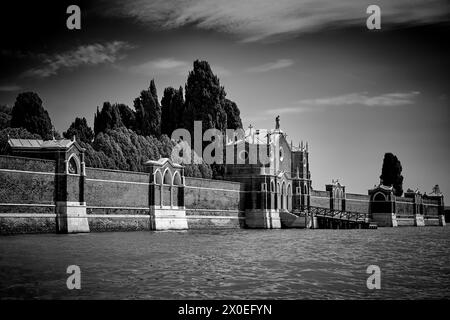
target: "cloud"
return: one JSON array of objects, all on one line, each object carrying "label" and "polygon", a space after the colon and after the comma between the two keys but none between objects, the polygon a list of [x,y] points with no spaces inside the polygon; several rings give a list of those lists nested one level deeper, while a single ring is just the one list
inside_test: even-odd
[{"label": "cloud", "polygon": [[270,109],[265,111],[266,114],[271,115],[289,114],[300,113],[316,111],[318,111],[318,109],[317,108],[301,107],[283,107],[285,108],[274,109]]},{"label": "cloud", "polygon": [[386,107],[391,107],[407,105],[415,103],[415,98],[421,93],[417,91],[412,91],[410,92],[406,92],[388,93],[376,96],[368,96],[366,92],[364,93],[352,93],[333,97],[313,99],[303,100],[298,102],[303,105],[326,106],[360,105],[363,105],[371,107],[379,106]]},{"label": "cloud", "polygon": [[248,68],[247,71],[250,72],[260,73],[284,68],[291,66],[294,62],[292,60],[288,59],[279,59],[279,60],[261,65]]},{"label": "cloud", "polygon": [[136,65],[130,67],[127,69],[133,73],[146,75],[150,76],[162,74],[178,73],[179,74],[187,74],[189,67],[189,63],[185,61],[173,59],[174,58],[162,58],[158,59],[149,61]]},{"label": "cloud", "polygon": [[23,76],[28,77],[46,78],[57,74],[62,69],[72,69],[84,65],[95,65],[107,63],[113,63],[125,57],[123,51],[134,47],[125,42],[119,41],[116,41],[103,44],[98,43],[80,46],[71,51],[67,51],[50,55],[44,54],[36,55],[41,58],[41,65],[37,67],[29,69],[23,73]]},{"label": "cloud", "polygon": [[312,99],[307,99],[296,102],[297,106],[291,107],[287,107],[276,109],[270,109],[265,111],[266,114],[274,115],[279,114],[291,114],[307,112],[322,111],[329,107],[337,106],[336,107],[342,106],[359,105],[370,107],[396,107],[414,104],[417,96],[421,93],[417,91],[411,91],[409,92],[402,92],[388,93],[375,96],[368,96],[367,93],[353,93],[331,97]]},{"label": "cloud", "polygon": [[[153,60],[148,61],[140,64],[128,67],[128,70],[133,73],[145,75],[150,76],[172,74],[177,74],[187,76],[189,71],[192,67],[192,63],[184,60],[179,60],[169,57],[171,58],[161,58]],[[231,74],[229,70],[217,65],[211,65],[211,68],[214,73],[219,76],[227,76]]]},{"label": "cloud", "polygon": [[[264,39],[297,34],[332,27],[337,28],[352,25],[365,26],[365,22],[368,16],[366,10],[370,3],[359,0],[251,0],[244,1],[238,0],[146,0],[115,1],[112,5],[110,0],[104,0],[97,9],[101,14],[123,17],[131,17],[143,24],[153,28],[170,29],[191,25],[201,29],[214,30],[238,35],[244,41],[259,41]],[[382,14],[382,26],[395,24],[414,25],[447,20],[450,6],[447,0],[416,0],[412,5],[411,0],[378,0],[376,4],[380,6]]]},{"label": "cloud", "polygon": [[0,85],[0,92],[9,92],[18,91],[22,89],[20,86],[16,85]]}]

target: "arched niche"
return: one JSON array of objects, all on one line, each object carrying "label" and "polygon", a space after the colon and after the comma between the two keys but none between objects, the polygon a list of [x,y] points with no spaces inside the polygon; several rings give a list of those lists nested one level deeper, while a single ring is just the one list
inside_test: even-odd
[{"label": "arched niche", "polygon": [[80,174],[81,170],[81,164],[79,159],[75,153],[73,153],[69,158],[67,162],[67,173],[72,174],[76,174],[76,175]]}]

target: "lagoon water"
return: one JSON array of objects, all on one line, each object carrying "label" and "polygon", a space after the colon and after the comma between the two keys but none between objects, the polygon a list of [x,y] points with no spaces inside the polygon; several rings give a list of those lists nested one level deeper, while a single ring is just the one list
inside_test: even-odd
[{"label": "lagoon water", "polygon": [[[377,230],[313,230],[299,229],[277,230],[193,230],[178,232],[124,232],[65,235],[27,235],[5,236],[0,238],[0,299],[7,299],[435,299],[450,298],[450,227],[434,227],[406,228],[381,228]],[[81,269],[81,290],[68,290],[66,284],[67,277],[66,270],[69,265],[78,265]],[[381,268],[381,290],[369,290],[365,284],[369,275],[365,272],[370,264]]]}]

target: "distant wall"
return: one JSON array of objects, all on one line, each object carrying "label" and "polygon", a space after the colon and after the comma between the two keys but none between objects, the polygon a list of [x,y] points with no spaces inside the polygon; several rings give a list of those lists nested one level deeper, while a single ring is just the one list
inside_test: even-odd
[{"label": "distant wall", "polygon": [[345,209],[348,211],[354,212],[367,213],[367,215],[370,211],[370,205],[369,203],[370,199],[369,195],[346,193],[345,196],[346,196],[345,201]]},{"label": "distant wall", "polygon": [[397,218],[408,217],[414,218],[414,202],[412,198],[398,197],[396,197],[395,205]]},{"label": "distant wall", "polygon": [[436,200],[423,198],[423,204],[422,208],[424,216],[438,216],[439,214],[439,202]]},{"label": "distant wall", "polygon": [[206,228],[239,228],[244,226],[244,201],[245,193],[242,183],[219,180],[214,180],[185,177],[185,205],[188,222],[188,227],[193,229]]},{"label": "distant wall", "polygon": [[310,195],[310,205],[315,207],[326,208],[330,208],[330,196],[329,192],[325,191],[311,190]]}]

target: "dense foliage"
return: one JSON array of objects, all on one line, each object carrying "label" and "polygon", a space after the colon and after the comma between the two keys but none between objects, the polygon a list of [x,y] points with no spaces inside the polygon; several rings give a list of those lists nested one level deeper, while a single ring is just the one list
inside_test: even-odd
[{"label": "dense foliage", "polygon": [[50,139],[54,136],[52,131],[53,127],[47,111],[43,107],[41,98],[35,92],[25,92],[20,94],[19,94],[12,109],[10,126],[14,128],[23,128],[32,133],[40,135],[43,139]]},{"label": "dense foliage", "polygon": [[150,135],[159,136],[161,133],[161,107],[159,103],[155,84],[153,79],[151,80],[149,88],[146,90],[141,91],[140,96],[134,100],[134,105],[136,112],[136,117],[135,115],[136,123],[136,130],[139,134],[146,135]]},{"label": "dense foliage", "polygon": [[[176,89],[169,87],[165,89],[160,104],[154,80],[151,80],[148,88],[141,91],[139,95],[133,102],[134,110],[124,104],[115,104],[104,102],[102,108],[98,107],[94,117],[94,131],[90,128],[85,118],[77,118],[62,135],[69,140],[75,135],[81,146],[86,149],[85,156],[86,166],[100,168],[136,171],[143,171],[146,160],[156,160],[162,157],[170,157],[174,143],[170,138],[173,131],[179,127],[193,131],[193,120],[203,121],[203,129],[216,128],[224,132],[226,128],[234,129],[242,127],[239,109],[234,102],[225,98],[226,94],[217,76],[213,74],[208,62],[196,60],[193,65],[193,69],[189,74],[185,88],[185,96],[182,87]],[[13,109],[0,106],[0,153],[6,153],[8,134],[12,138],[36,138],[50,139],[58,136],[58,132],[52,132],[52,124],[47,112],[42,105],[42,101],[37,94],[30,92],[19,94]],[[185,175],[205,178],[220,177],[223,167],[218,165],[196,164],[187,164],[185,168]]]},{"label": "dense foliage", "polygon": [[63,133],[64,138],[71,139],[75,136],[77,141],[83,141],[81,142],[91,143],[94,137],[94,134],[91,128],[88,126],[87,121],[83,116],[83,118],[79,118],[77,117],[73,123],[70,126],[67,131]]},{"label": "dense foliage", "polygon": [[164,94],[161,101],[162,110],[161,121],[161,132],[170,136],[175,129],[180,128],[184,128],[184,99],[182,86],[177,90],[171,87],[165,88]]},{"label": "dense foliage", "polygon": [[386,153],[384,157],[382,169],[382,173],[380,177],[381,181],[382,181],[383,185],[389,186],[393,186],[395,196],[401,196],[403,193],[403,176],[401,175],[402,171],[402,166],[400,162],[397,157],[391,153]]},{"label": "dense foliage", "polygon": [[12,110],[10,107],[0,105],[0,130],[10,127],[10,123]]},{"label": "dense foliage", "polygon": [[41,135],[31,133],[26,130],[27,129],[21,128],[13,128],[9,127],[1,130],[0,131],[0,154],[7,154],[8,152],[8,140],[9,138],[14,139],[22,138],[23,139],[41,139]]}]

